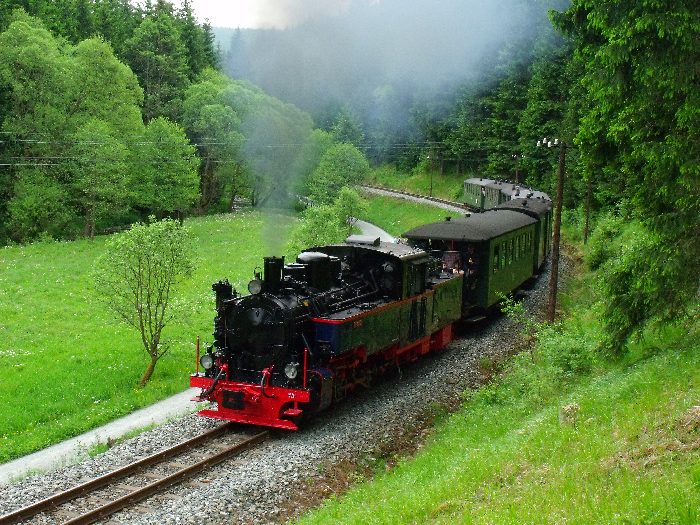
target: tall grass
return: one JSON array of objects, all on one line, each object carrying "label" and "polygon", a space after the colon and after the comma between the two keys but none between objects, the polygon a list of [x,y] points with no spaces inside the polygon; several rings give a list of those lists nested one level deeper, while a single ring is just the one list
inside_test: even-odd
[{"label": "tall grass", "polygon": [[0,463],[82,432],[187,388],[189,373],[194,369],[194,344],[196,335],[211,341],[213,310],[211,283],[227,277],[243,292],[255,266],[261,265],[261,256],[279,252],[279,246],[269,244],[271,230],[281,239],[294,219],[283,215],[263,216],[255,211],[234,215],[225,215],[187,220],[196,240],[193,251],[197,269],[178,295],[186,315],[181,321],[165,328],[164,335],[171,348],[158,364],[151,382],[143,390],[135,387],[148,361],[138,334],[115,320],[96,299],[91,289],[90,276],[92,263],[105,249],[105,237],[99,237],[93,241],[52,242],[0,249],[0,405],[4,408],[0,423]]}]

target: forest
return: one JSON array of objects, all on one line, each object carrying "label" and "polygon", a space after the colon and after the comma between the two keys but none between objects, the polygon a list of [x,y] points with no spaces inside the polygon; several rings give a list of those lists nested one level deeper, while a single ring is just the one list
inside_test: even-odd
[{"label": "forest", "polygon": [[[513,15],[497,39],[455,31],[448,36],[475,53],[449,58],[450,70],[430,69],[430,53],[415,59],[436,83],[429,90],[424,79],[407,80],[405,65],[392,59],[392,68],[370,64],[355,84],[352,75],[365,64],[347,51],[358,43],[349,32],[334,46],[323,46],[326,37],[338,33],[332,22],[322,30],[310,23],[285,30],[232,30],[225,52],[218,47],[210,24],[198,24],[187,0],[177,8],[163,0],[135,6],[126,0],[11,0],[0,5],[0,243],[24,243],[39,239],[69,239],[113,231],[151,215],[177,217],[229,210],[242,198],[257,206],[287,206],[291,194],[306,193],[322,199],[348,171],[359,182],[371,167],[394,165],[399,171],[433,170],[521,181],[553,194],[558,148],[537,148],[538,139],[551,136],[567,147],[565,204],[573,217],[587,212],[609,219],[598,233],[615,239],[624,223],[638,224],[634,235],[615,246],[619,253],[600,253],[598,264],[608,264],[605,282],[611,348],[617,348],[648,322],[690,314],[697,295],[700,270],[700,93],[700,8],[696,1],[508,1],[500,7]],[[386,40],[367,39],[359,51],[395,40],[398,29],[385,28]],[[321,42],[311,51],[304,45],[310,33]],[[368,22],[363,34],[378,34],[377,22]],[[430,45],[414,37],[405,48]],[[436,23],[426,18],[426,35]]]}]

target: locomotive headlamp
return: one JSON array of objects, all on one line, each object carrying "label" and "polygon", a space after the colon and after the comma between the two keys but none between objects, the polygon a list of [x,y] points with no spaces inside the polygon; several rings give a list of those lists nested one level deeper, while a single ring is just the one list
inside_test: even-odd
[{"label": "locomotive headlamp", "polygon": [[248,287],[248,291],[253,295],[261,294],[263,286],[263,281],[259,279],[254,279],[249,282]]},{"label": "locomotive headlamp", "polygon": [[214,364],[214,355],[210,353],[205,353],[200,359],[200,363],[205,370],[208,370],[212,368]]},{"label": "locomotive headlamp", "polygon": [[297,363],[289,363],[285,365],[284,370],[285,375],[288,379],[292,380],[296,378],[298,374],[299,364]]}]

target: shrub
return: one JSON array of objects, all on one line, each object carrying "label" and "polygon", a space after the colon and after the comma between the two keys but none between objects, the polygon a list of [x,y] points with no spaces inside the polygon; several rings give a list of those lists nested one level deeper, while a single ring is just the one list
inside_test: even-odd
[{"label": "shrub", "polygon": [[590,269],[595,270],[602,266],[614,253],[615,247],[615,239],[619,236],[623,226],[623,219],[614,213],[609,212],[600,216],[594,228],[589,240],[585,256],[585,262]]}]

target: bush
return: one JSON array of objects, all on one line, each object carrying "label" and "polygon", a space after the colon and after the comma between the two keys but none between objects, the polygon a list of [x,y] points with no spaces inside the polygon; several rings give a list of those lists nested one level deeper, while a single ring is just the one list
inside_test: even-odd
[{"label": "bush", "polygon": [[616,251],[616,246],[615,239],[620,235],[623,225],[623,219],[611,211],[599,217],[589,239],[585,256],[585,262],[590,269],[595,270],[602,266]]},{"label": "bush", "polygon": [[18,181],[15,186],[15,193],[8,206],[9,217],[8,229],[14,241],[23,242],[31,241],[42,236],[47,236],[59,238],[72,230],[75,234],[75,215],[68,205],[68,194],[64,187],[56,181],[37,170],[32,169],[21,172]]},{"label": "bush", "polygon": [[542,324],[538,330],[538,338],[537,353],[538,359],[547,364],[564,376],[569,376],[587,374],[591,372],[597,359],[597,352],[601,343],[599,334],[587,330],[579,323],[573,321],[568,323],[565,330],[559,325]]},{"label": "bush", "polygon": [[369,164],[363,153],[354,146],[350,144],[343,143],[332,146],[322,156],[318,166],[312,174],[308,185],[311,199],[320,204],[329,204],[333,202],[343,186],[358,184],[362,182],[370,171]]}]

